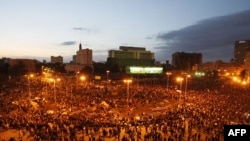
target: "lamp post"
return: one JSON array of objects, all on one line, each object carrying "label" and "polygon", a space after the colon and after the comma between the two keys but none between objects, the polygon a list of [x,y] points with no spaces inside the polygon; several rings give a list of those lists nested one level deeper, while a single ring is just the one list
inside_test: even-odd
[{"label": "lamp post", "polygon": [[185,80],[185,84],[186,82],[185,87],[185,96],[187,92],[187,79],[191,77],[190,75],[186,75]]},{"label": "lamp post", "polygon": [[81,72],[77,71],[76,74],[76,90],[78,87],[78,74]]},{"label": "lamp post", "polygon": [[107,83],[109,79],[109,75],[110,71],[108,69],[106,72]]},{"label": "lamp post", "polygon": [[130,79],[126,79],[125,78],[124,83],[127,83],[127,106],[128,108],[129,98],[129,84],[133,81]]},{"label": "lamp post", "polygon": [[106,88],[108,88],[109,75],[110,71],[108,69],[106,72],[106,77],[107,81],[106,84]]},{"label": "lamp post", "polygon": [[177,82],[180,82],[180,93],[182,93],[182,84],[183,78],[181,77],[177,77],[176,81],[177,79]]},{"label": "lamp post", "polygon": [[82,82],[86,80],[86,77],[84,76],[80,76],[80,79]]},{"label": "lamp post", "polygon": [[52,78],[48,79],[52,82],[53,82],[54,98],[56,104],[56,81],[60,81],[60,78],[54,79]]},{"label": "lamp post", "polygon": [[[177,82],[180,82],[180,95],[182,92],[182,84],[183,78],[181,77],[177,77],[176,81],[177,79]],[[180,97],[181,99],[181,94]]]},{"label": "lamp post", "polygon": [[169,76],[173,73],[169,72],[166,72],[167,78],[167,90],[168,92],[169,80]]},{"label": "lamp post", "polygon": [[29,98],[31,98],[30,85],[30,76],[31,78],[34,77],[34,76],[35,75],[31,74],[27,76],[28,80],[28,88]]}]

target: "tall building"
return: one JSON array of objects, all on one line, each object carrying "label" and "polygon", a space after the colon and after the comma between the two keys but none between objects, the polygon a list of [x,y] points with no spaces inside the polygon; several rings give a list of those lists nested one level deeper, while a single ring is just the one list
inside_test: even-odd
[{"label": "tall building", "polygon": [[92,50],[87,48],[88,49],[82,49],[82,46],[80,42],[79,47],[79,49],[76,53],[76,64],[79,64],[85,66],[93,67],[92,52]]},{"label": "tall building", "polygon": [[72,58],[72,63],[75,64],[76,64],[76,55],[73,55]]},{"label": "tall building", "polygon": [[179,69],[187,71],[191,71],[195,65],[201,64],[202,62],[202,54],[200,53],[189,53],[181,52],[177,52],[173,54],[172,55],[172,65],[178,68]]},{"label": "tall building", "polygon": [[248,83],[250,84],[250,52],[249,50],[246,54],[245,59],[245,67],[244,67],[246,71],[246,75],[245,78],[246,78]]},{"label": "tall building", "polygon": [[150,52],[152,51],[147,51],[146,48],[142,47],[134,47],[124,46],[120,46],[119,49],[121,50],[109,50],[108,54],[108,58],[107,63],[114,65],[114,64],[119,66],[120,68],[124,70],[127,66],[153,66],[155,62],[154,53]]},{"label": "tall building", "polygon": [[234,56],[234,64],[237,65],[242,65],[244,64],[246,60],[245,59],[247,52],[249,52],[250,50],[250,40],[241,40],[239,41],[235,41]]},{"label": "tall building", "polygon": [[51,63],[59,63],[63,64],[63,57],[61,56],[51,56]]}]

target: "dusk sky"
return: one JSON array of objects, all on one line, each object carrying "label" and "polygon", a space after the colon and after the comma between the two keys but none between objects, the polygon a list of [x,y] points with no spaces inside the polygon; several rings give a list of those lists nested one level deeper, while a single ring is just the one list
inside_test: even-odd
[{"label": "dusk sky", "polygon": [[108,50],[113,49],[118,49],[122,45],[139,47],[143,47],[155,53],[156,61],[171,60],[172,54],[178,51],[192,53],[194,52],[203,54],[203,62],[221,60],[228,62],[233,58],[234,44],[236,40],[250,40],[250,0],[0,0],[0,57],[37,59],[40,61],[45,60],[50,61],[50,56],[56,56],[60,55],[64,57],[64,62],[68,62],[72,60],[72,55],[76,54],[80,41],[83,47],[93,49],[93,55],[94,61],[106,61]]}]

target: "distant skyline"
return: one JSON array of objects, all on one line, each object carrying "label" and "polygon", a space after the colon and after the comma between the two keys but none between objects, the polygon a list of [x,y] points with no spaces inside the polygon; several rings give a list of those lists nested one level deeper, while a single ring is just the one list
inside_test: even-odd
[{"label": "distant skyline", "polygon": [[186,52],[190,53],[194,52],[203,54],[203,62],[221,60],[228,62],[233,58],[234,44],[235,40],[250,40],[250,13],[250,0],[211,0],[207,1],[193,0],[185,1],[178,0],[174,1],[170,0],[120,0],[118,1],[112,0],[44,0],[40,1],[28,0],[0,0],[0,57],[37,59],[40,61],[45,60],[50,61],[50,56],[62,56],[66,63],[72,60],[72,57],[79,48],[79,43],[82,42],[82,48],[89,48],[93,50],[93,61],[106,61],[108,50],[115,49],[119,49],[119,46],[130,46],[143,47],[155,53],[156,61],[163,61],[167,60],[171,61],[172,54],[176,52]]}]

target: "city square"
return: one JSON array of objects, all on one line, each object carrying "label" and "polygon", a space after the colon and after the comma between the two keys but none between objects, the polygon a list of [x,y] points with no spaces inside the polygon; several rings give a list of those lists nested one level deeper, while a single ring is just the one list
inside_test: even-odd
[{"label": "city square", "polygon": [[159,140],[181,140],[185,141],[192,140],[208,140],[215,141],[223,140],[223,126],[226,124],[250,124],[249,104],[250,96],[248,95],[249,87],[244,87],[226,84],[222,87],[218,88],[204,89],[195,89],[195,85],[187,84],[187,89],[184,82],[182,89],[179,81],[173,82],[169,81],[162,83],[159,77],[157,80],[143,80],[139,81],[127,79],[122,81],[90,81],[80,76],[77,82],[75,77],[69,76],[56,76],[61,79],[42,78],[45,76],[26,75],[21,79],[11,85],[4,85],[1,89],[1,113],[0,117],[1,133],[1,140],[92,140],[150,140],[154,141]]},{"label": "city square", "polygon": [[199,1],[195,0],[183,1],[159,0],[155,1],[149,0],[100,0],[44,0],[40,1],[28,0],[23,1],[15,0],[1,0],[0,5],[0,100],[0,141],[233,141],[250,141],[250,18],[249,0],[219,0]]}]

